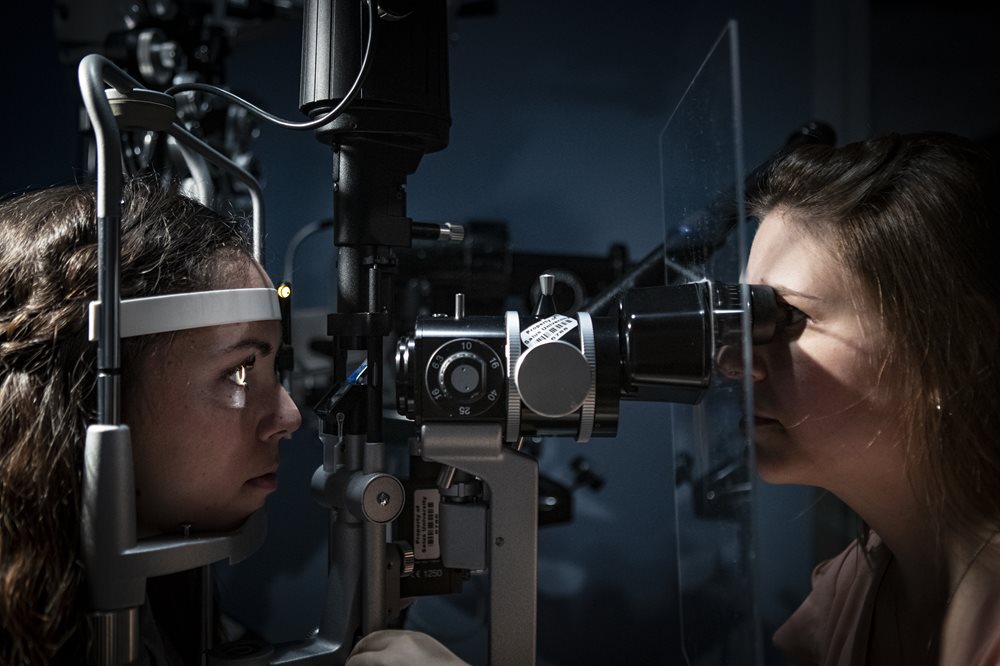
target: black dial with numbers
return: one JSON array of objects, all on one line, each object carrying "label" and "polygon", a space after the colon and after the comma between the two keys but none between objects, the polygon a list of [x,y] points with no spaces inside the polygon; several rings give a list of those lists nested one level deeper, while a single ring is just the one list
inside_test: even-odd
[{"label": "black dial with numbers", "polygon": [[498,403],[504,398],[504,364],[495,350],[480,340],[468,338],[458,338],[449,341],[439,347],[430,358],[427,364],[425,382],[427,393],[433,403],[450,417],[478,416]]}]

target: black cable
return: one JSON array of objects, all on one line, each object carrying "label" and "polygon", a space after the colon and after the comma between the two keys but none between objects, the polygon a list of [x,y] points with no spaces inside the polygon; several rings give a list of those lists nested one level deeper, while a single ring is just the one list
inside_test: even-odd
[{"label": "black cable", "polygon": [[293,236],[286,247],[283,266],[283,281],[291,283],[292,281],[294,266],[295,254],[298,248],[304,240],[313,234],[333,226],[333,218],[327,218],[322,220],[310,223],[300,228]]},{"label": "black cable", "polygon": [[174,86],[166,90],[166,94],[175,95],[185,92],[201,92],[218,96],[241,106],[257,117],[287,129],[298,130],[313,130],[334,121],[360,92],[362,83],[366,77],[371,63],[370,53],[373,39],[374,23],[372,0],[362,0],[367,8],[368,30],[363,58],[358,74],[344,98],[332,109],[323,115],[310,121],[298,122],[285,120],[266,111],[246,100],[228,91],[213,85],[201,83],[187,83]]}]

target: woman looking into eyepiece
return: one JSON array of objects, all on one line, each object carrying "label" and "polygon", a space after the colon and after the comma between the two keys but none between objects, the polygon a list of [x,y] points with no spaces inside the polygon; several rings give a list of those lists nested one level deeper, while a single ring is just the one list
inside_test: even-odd
[{"label": "woman looking into eyepiece", "polygon": [[992,159],[972,142],[942,132],[889,136],[839,147],[805,146],[780,157],[759,173],[748,188],[749,208],[761,220],[748,261],[746,281],[775,288],[783,320],[773,341],[754,348],[752,368],[755,401],[754,434],[758,472],[766,482],[814,485],[832,492],[859,515],[867,529],[843,553],[815,568],[812,593],[774,637],[776,645],[794,664],[1000,664],[1000,339],[1000,278],[993,239],[1000,216],[1000,182]]}]

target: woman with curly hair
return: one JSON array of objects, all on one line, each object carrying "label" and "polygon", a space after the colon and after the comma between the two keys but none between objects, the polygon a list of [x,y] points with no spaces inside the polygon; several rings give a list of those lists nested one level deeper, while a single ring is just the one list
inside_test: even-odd
[{"label": "woman with curly hair", "polygon": [[[85,429],[96,418],[95,347],[88,339],[88,304],[96,299],[97,234],[94,189],[70,186],[37,191],[0,202],[0,664],[79,663],[86,648],[83,572],[79,551],[82,454]],[[195,530],[230,530],[240,525],[276,487],[279,442],[300,426],[299,412],[274,375],[274,356],[281,337],[279,321],[258,321],[123,338],[123,421],[131,428],[135,466],[137,525],[139,537],[174,532],[184,524]],[[121,247],[121,299],[231,288],[271,287],[270,280],[252,256],[245,225],[220,216],[182,195],[136,180],[125,187]],[[144,634],[152,660],[185,660],[185,636]],[[177,608],[151,600],[150,609],[158,624]]]}]

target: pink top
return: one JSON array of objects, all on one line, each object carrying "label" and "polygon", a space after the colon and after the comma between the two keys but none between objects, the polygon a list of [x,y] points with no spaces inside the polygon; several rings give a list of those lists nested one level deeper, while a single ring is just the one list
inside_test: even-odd
[{"label": "pink top", "polygon": [[865,548],[856,539],[839,555],[818,565],[812,573],[812,592],[790,618],[776,632],[773,639],[776,647],[796,666],[861,666],[865,664],[869,635],[877,594],[881,580],[892,558],[892,554],[873,532]]},{"label": "pink top", "polygon": [[[839,555],[818,565],[812,574],[812,591],[802,604],[774,635],[774,644],[795,666],[862,666],[866,665],[869,639],[876,599],[882,579],[893,558],[892,554],[873,531],[864,547],[856,539]],[[1000,605],[989,603],[972,611],[972,617],[959,619],[959,623],[965,630],[957,637],[951,651],[941,657],[941,663],[983,666],[1000,665]]]}]

